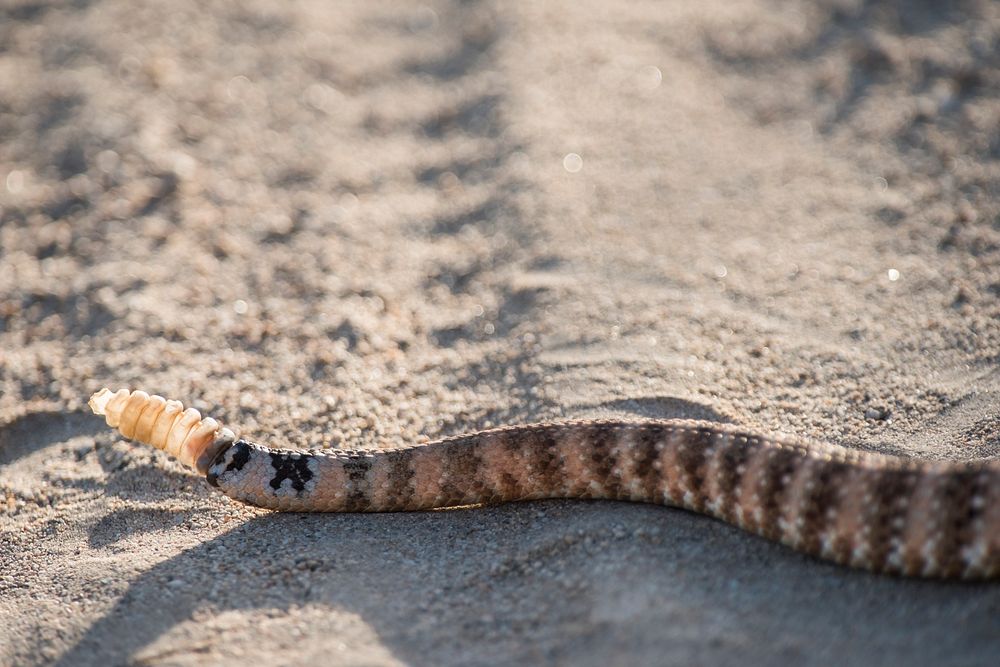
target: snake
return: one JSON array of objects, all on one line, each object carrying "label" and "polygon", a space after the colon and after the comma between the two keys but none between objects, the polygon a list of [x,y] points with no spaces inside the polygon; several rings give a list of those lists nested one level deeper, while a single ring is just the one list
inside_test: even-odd
[{"label": "snake", "polygon": [[628,421],[599,419],[505,426],[392,449],[276,449],[240,438],[217,421],[175,401],[141,391],[103,389],[92,396],[88,405],[124,436],[165,451],[230,498],[265,509],[299,512],[374,512],[411,511],[554,498],[604,499],[659,504],[705,514],[817,558],[878,573],[927,578],[982,580],[1000,577],[1000,459],[948,462],[899,457],[781,435],[765,435],[733,425],[682,419]]}]

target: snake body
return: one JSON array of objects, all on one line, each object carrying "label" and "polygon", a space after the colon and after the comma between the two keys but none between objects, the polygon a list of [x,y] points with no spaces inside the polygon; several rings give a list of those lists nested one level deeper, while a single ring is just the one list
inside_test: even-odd
[{"label": "snake body", "polygon": [[[138,392],[102,390],[90,404],[129,437],[157,434],[157,422],[170,421],[160,442],[145,441],[164,450],[173,445],[185,463],[203,473],[210,484],[236,500],[274,510],[320,512],[403,511],[546,498],[587,498],[635,501],[679,507],[709,515],[802,552],[847,565],[888,573],[927,577],[983,579],[1000,577],[1000,460],[960,463],[921,461],[881,455],[781,436],[763,435],[718,423],[682,420],[641,421],[587,420],[503,427],[392,450],[290,450],[269,448],[238,438],[213,422],[179,425],[185,436],[197,434],[197,448],[171,432],[181,418],[163,416],[165,400]],[[134,425],[150,425],[137,435]]]}]

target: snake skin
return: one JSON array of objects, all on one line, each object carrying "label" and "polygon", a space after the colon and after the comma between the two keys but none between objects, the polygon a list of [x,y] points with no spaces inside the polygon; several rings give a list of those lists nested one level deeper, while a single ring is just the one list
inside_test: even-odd
[{"label": "snake skin", "polygon": [[953,463],[917,461],[862,452],[824,444],[759,435],[717,423],[671,420],[643,422],[585,421],[505,427],[395,450],[344,451],[338,450],[298,451],[274,449],[239,440],[221,450],[207,472],[208,482],[236,500],[275,510],[331,512],[401,511],[544,498],[593,498],[636,501],[674,506],[706,514],[814,556],[878,572],[929,577],[980,579],[1000,577],[1000,461]]}]

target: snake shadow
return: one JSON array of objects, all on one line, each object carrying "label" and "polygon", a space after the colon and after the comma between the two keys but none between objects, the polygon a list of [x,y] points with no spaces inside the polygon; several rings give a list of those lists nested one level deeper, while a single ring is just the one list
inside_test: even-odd
[{"label": "snake shadow", "polygon": [[[57,665],[115,665],[143,661],[143,648],[199,618],[194,633],[210,644],[254,647],[286,645],[294,634],[296,651],[285,656],[293,663],[310,654],[338,658],[338,616],[359,616],[386,651],[405,664],[467,665],[490,664],[884,664],[887,654],[899,665],[990,664],[1000,647],[1000,586],[952,584],[881,577],[822,563],[701,516],[669,508],[603,501],[541,501],[460,510],[391,514],[263,514],[157,564],[135,577],[114,605],[60,659]],[[121,511],[92,527],[91,547],[113,548],[119,530],[179,530],[171,513]],[[280,630],[257,624],[260,617],[278,613]],[[241,621],[214,627],[221,612],[233,612]],[[183,640],[169,643],[174,659],[188,650]],[[304,608],[314,612],[305,626],[294,618]]]},{"label": "snake shadow", "polygon": [[106,426],[98,419],[81,411],[71,412],[43,411],[28,413],[0,426],[0,465],[7,465],[36,451],[67,440],[74,437],[95,435],[106,430]]}]

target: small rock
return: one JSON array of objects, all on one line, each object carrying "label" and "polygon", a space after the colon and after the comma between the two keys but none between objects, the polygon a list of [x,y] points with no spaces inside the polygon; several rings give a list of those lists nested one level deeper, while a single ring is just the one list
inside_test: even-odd
[{"label": "small rock", "polygon": [[891,412],[888,408],[878,407],[869,407],[864,414],[865,419],[874,420],[885,421],[891,416]]}]

